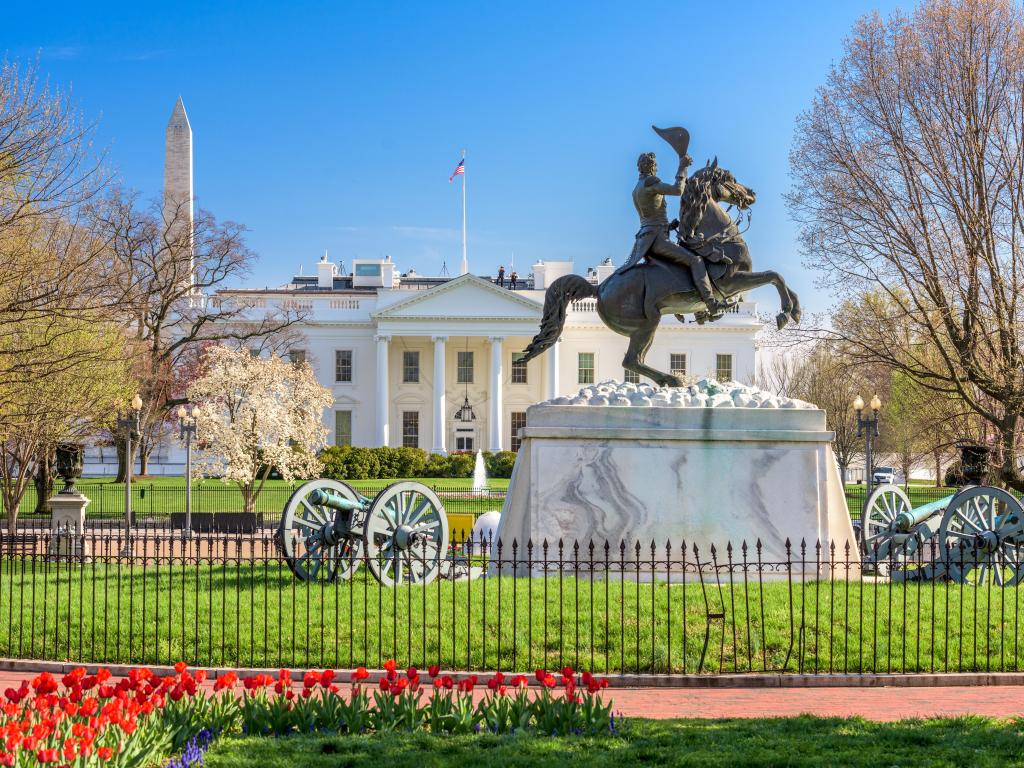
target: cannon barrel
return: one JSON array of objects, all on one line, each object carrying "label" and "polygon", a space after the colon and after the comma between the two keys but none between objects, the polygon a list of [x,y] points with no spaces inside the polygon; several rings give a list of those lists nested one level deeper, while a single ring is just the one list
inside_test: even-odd
[{"label": "cannon barrel", "polygon": [[895,520],[893,526],[896,531],[903,533],[908,533],[916,526],[934,516],[944,512],[955,494],[900,513]]},{"label": "cannon barrel", "polygon": [[362,510],[364,507],[363,503],[344,498],[324,489],[316,489],[309,494],[309,501],[313,504],[319,506],[325,506],[339,511],[350,512]]}]

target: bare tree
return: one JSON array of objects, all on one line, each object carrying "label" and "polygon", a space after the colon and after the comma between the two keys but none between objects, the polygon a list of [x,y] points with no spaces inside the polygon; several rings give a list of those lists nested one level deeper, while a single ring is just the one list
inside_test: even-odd
[{"label": "bare tree", "polygon": [[897,12],[884,20],[875,13],[860,20],[845,43],[845,52],[799,122],[790,163],[796,182],[788,201],[801,226],[807,260],[841,296],[875,291],[880,298],[866,305],[855,331],[833,330],[853,358],[899,371],[937,394],[956,396],[997,431],[1000,448],[998,475],[1005,484],[1024,491],[1019,462],[1024,394],[1024,335],[1022,329],[1024,290],[1024,25],[1021,8],[1010,0],[928,0],[909,16]]},{"label": "bare tree", "polygon": [[[186,226],[188,201],[142,208],[136,195],[115,188],[93,211],[107,244],[113,279],[124,298],[120,309],[141,356],[136,371],[144,404],[141,420],[143,434],[154,435],[173,409],[187,400],[177,371],[189,369],[198,349],[216,343],[265,345],[267,338],[286,333],[303,315],[297,311],[259,307],[257,298],[251,301],[220,296],[217,291],[245,278],[255,257],[244,243],[245,227],[232,222],[218,223],[210,213],[200,210],[192,227]],[[123,477],[124,461],[118,473]]]},{"label": "bare tree", "polygon": [[90,356],[72,345],[58,345],[65,353],[61,359],[36,344],[54,345],[62,334],[74,333],[79,321],[101,321],[114,301],[110,296],[105,265],[100,256],[103,247],[86,215],[87,205],[103,185],[100,160],[90,147],[94,125],[85,123],[70,101],[69,94],[52,90],[39,80],[36,66],[21,67],[8,61],[0,62],[0,275],[0,339],[0,407],[8,424],[19,416],[10,409],[19,400],[11,393],[40,377],[62,374]]}]

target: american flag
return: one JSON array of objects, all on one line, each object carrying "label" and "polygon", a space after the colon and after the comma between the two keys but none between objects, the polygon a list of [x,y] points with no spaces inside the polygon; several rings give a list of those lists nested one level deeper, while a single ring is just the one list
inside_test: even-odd
[{"label": "american flag", "polygon": [[459,162],[449,179],[450,183],[453,182],[455,176],[459,175],[464,174],[464,159]]}]

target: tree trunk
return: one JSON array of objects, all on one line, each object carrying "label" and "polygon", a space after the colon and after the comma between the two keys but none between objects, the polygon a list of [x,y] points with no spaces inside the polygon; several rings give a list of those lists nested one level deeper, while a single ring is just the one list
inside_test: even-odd
[{"label": "tree trunk", "polygon": [[944,479],[942,476],[942,470],[941,451],[935,450],[933,454],[935,462],[935,487],[942,487],[944,484]]},{"label": "tree trunk", "polygon": [[117,473],[114,482],[119,483],[124,483],[127,475],[126,471],[125,454],[125,444],[123,440],[119,438],[115,438],[114,443],[117,454],[117,464],[118,462]]},{"label": "tree trunk", "polygon": [[144,476],[148,475],[148,466],[150,455],[152,451],[152,446],[146,441],[140,441],[139,450],[139,476]]},{"label": "tree trunk", "polygon": [[37,497],[35,510],[36,514],[48,514],[52,512],[49,501],[54,491],[54,480],[52,472],[52,456],[47,454],[39,458],[34,479]]},{"label": "tree trunk", "polygon": [[[119,483],[125,483],[127,475],[127,467],[125,459],[125,441],[121,438],[115,438],[115,445],[117,449],[118,461],[118,470],[114,482]],[[136,441],[133,441],[131,463],[134,469],[135,459],[138,454],[138,445]]]},{"label": "tree trunk", "polygon": [[255,495],[255,487],[247,483],[242,489],[243,503],[243,511],[246,513],[250,513],[254,511],[256,493]]},{"label": "tree trunk", "polygon": [[841,483],[844,489],[845,489],[847,482],[848,469],[848,465],[844,463],[837,462],[839,467],[841,478]]},{"label": "tree trunk", "polygon": [[1016,447],[1016,442],[1019,426],[1019,414],[1007,414],[1002,423],[1000,432],[1002,453],[1002,459],[1000,469],[1000,479],[1005,486],[1017,491],[1024,491],[1024,480],[1017,465],[1018,459]]}]

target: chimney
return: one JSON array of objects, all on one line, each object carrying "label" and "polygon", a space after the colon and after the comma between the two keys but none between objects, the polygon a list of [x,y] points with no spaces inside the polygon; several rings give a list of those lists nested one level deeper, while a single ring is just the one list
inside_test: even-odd
[{"label": "chimney", "polygon": [[322,289],[329,289],[333,288],[334,278],[337,274],[337,266],[332,262],[328,261],[326,253],[317,264],[318,287]]}]

